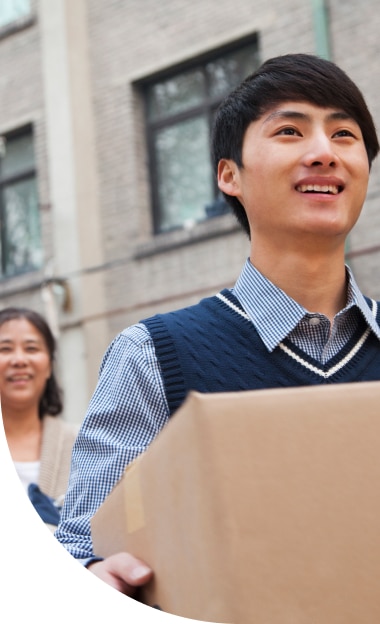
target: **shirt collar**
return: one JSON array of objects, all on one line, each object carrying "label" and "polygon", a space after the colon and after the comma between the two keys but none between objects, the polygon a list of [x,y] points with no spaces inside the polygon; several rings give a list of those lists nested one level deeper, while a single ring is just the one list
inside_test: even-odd
[{"label": "shirt collar", "polygon": [[362,314],[367,324],[380,341],[380,327],[376,320],[377,304],[374,300],[372,308],[371,310],[369,306],[358,286],[352,273],[350,268],[346,265],[346,269],[348,276],[348,297],[347,295],[348,302],[345,310],[354,305],[356,305]]},{"label": "shirt collar", "polygon": [[[255,268],[248,258],[234,287],[233,292],[250,318],[268,350],[272,351],[297,325],[308,312],[307,310],[270,281]],[[380,341],[380,329],[375,317],[370,309],[355,280],[350,268],[346,266],[348,280],[347,305],[339,314],[343,313],[353,306],[357,306],[364,318],[367,324]]]}]

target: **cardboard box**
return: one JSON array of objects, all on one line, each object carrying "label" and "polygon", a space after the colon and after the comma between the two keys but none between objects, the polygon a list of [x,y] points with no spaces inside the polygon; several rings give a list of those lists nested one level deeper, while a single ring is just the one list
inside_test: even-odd
[{"label": "cardboard box", "polygon": [[125,549],[153,566],[155,578],[144,590],[143,601],[176,615],[201,621],[264,624],[374,624],[380,622],[380,381],[352,384],[332,385],[205,395],[192,393],[144,454],[132,463],[92,520],[94,551],[103,557]]}]

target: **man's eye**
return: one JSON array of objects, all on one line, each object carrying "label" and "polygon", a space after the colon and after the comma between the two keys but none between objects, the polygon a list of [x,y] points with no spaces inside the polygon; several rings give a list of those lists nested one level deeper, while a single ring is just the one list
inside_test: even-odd
[{"label": "man's eye", "polygon": [[279,130],[277,134],[281,135],[285,135],[290,136],[297,135],[301,134],[295,128],[289,127],[285,127],[287,128],[281,128],[283,129]]},{"label": "man's eye", "polygon": [[354,137],[354,134],[350,131],[346,129],[344,129],[335,133],[334,136],[341,137]]}]

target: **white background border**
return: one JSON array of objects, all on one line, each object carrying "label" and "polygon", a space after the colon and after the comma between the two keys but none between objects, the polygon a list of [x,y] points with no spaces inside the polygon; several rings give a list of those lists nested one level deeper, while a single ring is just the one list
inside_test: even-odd
[{"label": "white background border", "polygon": [[12,624],[38,621],[38,624],[73,624],[91,622],[91,624],[106,624],[111,621],[137,624],[148,623],[188,624],[197,621],[160,612],[123,595],[90,573],[66,551],[40,519],[29,500],[14,468],[7,443],[1,418],[0,437],[1,510],[0,519],[2,582],[0,610],[2,621]]}]

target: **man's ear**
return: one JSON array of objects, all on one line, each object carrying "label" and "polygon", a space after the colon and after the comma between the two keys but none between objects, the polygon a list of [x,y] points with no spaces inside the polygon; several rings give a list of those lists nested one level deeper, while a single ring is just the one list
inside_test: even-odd
[{"label": "man's ear", "polygon": [[218,185],[219,189],[228,195],[233,196],[238,196],[240,193],[240,180],[239,169],[237,165],[234,160],[228,159],[221,159],[218,164]]}]

